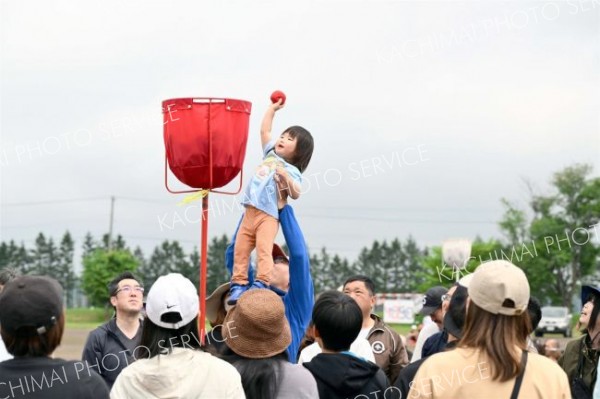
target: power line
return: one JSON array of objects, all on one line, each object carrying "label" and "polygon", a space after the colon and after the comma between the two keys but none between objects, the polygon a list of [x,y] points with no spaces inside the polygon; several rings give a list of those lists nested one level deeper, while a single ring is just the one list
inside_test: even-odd
[{"label": "power line", "polygon": [[396,218],[378,218],[372,217],[350,216],[341,216],[306,214],[302,214],[302,217],[325,219],[335,219],[352,221],[355,220],[366,220],[370,221],[391,222],[398,223],[396,222],[407,223],[417,223],[440,224],[442,223],[447,224],[498,224],[494,221],[474,221],[452,220],[415,220]]},{"label": "power line", "polygon": [[28,202],[10,203],[4,203],[0,206],[7,207],[33,206],[41,205],[56,204],[79,202],[84,202],[110,199],[110,197],[92,197],[90,198],[68,199],[64,199],[41,201]]}]

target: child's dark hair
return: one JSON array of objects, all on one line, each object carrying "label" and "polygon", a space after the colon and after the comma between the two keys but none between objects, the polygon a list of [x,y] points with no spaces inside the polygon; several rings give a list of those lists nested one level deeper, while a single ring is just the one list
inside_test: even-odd
[{"label": "child's dark hair", "polygon": [[590,317],[587,329],[591,330],[595,327],[600,311],[600,296],[597,292],[593,292],[588,295],[586,302],[592,301],[593,303],[593,309],[591,314]]},{"label": "child's dark hair", "polygon": [[291,126],[282,133],[289,133],[289,136],[296,139],[296,149],[294,159],[290,163],[297,167],[302,174],[306,169],[311,159],[314,147],[314,143],[313,138],[309,131],[300,126]]},{"label": "child's dark hair", "polygon": [[312,321],[323,343],[324,348],[329,350],[338,352],[342,351],[349,350],[351,344],[357,337],[361,329],[363,319],[361,310],[356,301],[349,296],[337,291],[330,290],[321,294],[315,303],[312,314]]}]

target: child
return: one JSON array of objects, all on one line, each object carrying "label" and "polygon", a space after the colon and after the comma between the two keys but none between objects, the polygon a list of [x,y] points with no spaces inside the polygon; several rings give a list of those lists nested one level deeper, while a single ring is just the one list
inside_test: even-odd
[{"label": "child", "polygon": [[[271,141],[271,129],[275,112],[284,107],[281,100],[270,105],[263,118],[261,126],[261,142],[263,147],[264,159],[245,190],[243,204],[246,209],[238,230],[234,251],[234,267],[230,285],[231,293],[227,304],[234,305],[243,292],[250,288],[265,288],[269,287],[271,271],[273,267],[272,248],[278,229],[278,196],[287,195],[296,200],[300,195],[301,174],[307,167],[312,155],[314,145],[312,136],[307,130],[299,126],[293,126],[287,129],[275,140]],[[257,251],[257,270],[256,277],[251,287],[248,280],[248,268],[250,255],[255,246]]]},{"label": "child", "polygon": [[316,381],[320,398],[393,398],[395,394],[387,395],[389,386],[388,380],[384,372],[374,363],[361,358],[349,350],[351,345],[357,338],[361,330],[363,319],[362,312],[356,301],[349,296],[337,291],[326,291],[320,295],[314,305],[312,314],[313,334],[322,352],[318,354],[310,361],[303,364],[312,374]]}]

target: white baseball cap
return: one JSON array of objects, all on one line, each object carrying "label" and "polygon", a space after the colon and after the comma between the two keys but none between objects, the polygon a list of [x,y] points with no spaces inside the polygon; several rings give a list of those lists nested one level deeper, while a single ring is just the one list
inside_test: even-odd
[{"label": "white baseball cap", "polygon": [[[173,273],[159,277],[152,286],[147,296],[146,307],[146,312],[147,316],[152,322],[158,326],[169,329],[178,329],[188,324],[198,316],[199,310],[199,300],[196,288],[190,280],[178,273]],[[179,314],[181,320],[174,322],[166,322],[164,315],[173,313]]]},{"label": "white baseball cap", "polygon": [[472,279],[468,285],[468,294],[471,300],[479,307],[493,314],[499,314],[511,316],[520,315],[526,311],[528,305],[530,294],[530,287],[525,273],[519,268],[510,262],[502,260],[498,260],[484,263],[477,268],[473,274]]}]

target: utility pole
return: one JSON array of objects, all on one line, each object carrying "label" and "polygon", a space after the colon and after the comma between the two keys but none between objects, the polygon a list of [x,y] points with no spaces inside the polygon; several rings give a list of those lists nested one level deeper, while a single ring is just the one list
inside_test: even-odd
[{"label": "utility pole", "polygon": [[112,251],[112,241],[113,229],[114,213],[114,209],[115,197],[111,196],[110,218],[109,223],[108,244],[108,251]]}]

